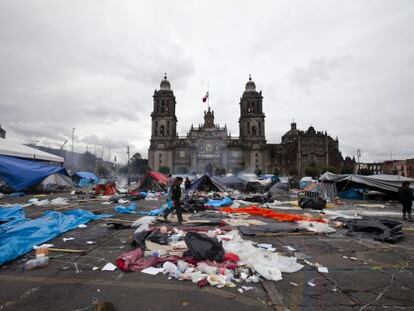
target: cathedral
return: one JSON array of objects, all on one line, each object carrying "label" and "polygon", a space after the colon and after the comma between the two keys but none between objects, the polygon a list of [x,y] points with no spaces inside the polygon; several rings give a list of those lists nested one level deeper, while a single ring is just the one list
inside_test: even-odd
[{"label": "cathedral", "polygon": [[312,126],[306,131],[297,130],[296,123],[292,122],[290,130],[282,136],[282,141],[278,144],[270,144],[266,142],[265,129],[265,115],[263,111],[263,99],[262,92],[256,90],[255,82],[249,77],[240,101],[239,137],[233,137],[229,134],[226,126],[222,127],[214,122],[214,112],[209,108],[204,113],[204,123],[196,127],[192,126],[185,137],[180,137],[177,132],[176,99],[166,74],[160,85],[160,89],[154,91],[153,99],[152,128],[148,158],[151,169],[157,171],[161,168],[175,174],[198,173],[221,174],[225,172],[234,173],[241,171],[271,173],[276,171],[283,175],[304,175],[305,169],[309,166],[323,167],[330,166],[336,167],[339,171],[343,164],[343,159],[338,147],[338,139],[333,139],[325,132],[316,131]]}]

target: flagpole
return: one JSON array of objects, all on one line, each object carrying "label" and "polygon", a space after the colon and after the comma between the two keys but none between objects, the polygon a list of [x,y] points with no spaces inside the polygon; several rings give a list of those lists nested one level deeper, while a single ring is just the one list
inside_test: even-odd
[{"label": "flagpole", "polygon": [[209,103],[210,98],[209,85],[209,80],[208,83],[208,92],[207,90],[208,98],[207,96],[208,110],[210,108]]}]

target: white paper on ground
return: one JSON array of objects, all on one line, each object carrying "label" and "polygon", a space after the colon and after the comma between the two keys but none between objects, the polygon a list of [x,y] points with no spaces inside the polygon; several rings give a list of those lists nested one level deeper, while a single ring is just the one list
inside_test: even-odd
[{"label": "white paper on ground", "polygon": [[80,228],[85,228],[88,226],[84,224],[81,224],[77,227]]},{"label": "white paper on ground", "polygon": [[63,242],[70,241],[70,240],[74,240],[76,238],[70,237],[68,238],[63,238]]},{"label": "white paper on ground", "polygon": [[272,252],[276,251],[276,248],[271,247],[266,249],[268,250],[266,251]]},{"label": "white paper on ground", "polygon": [[284,246],[286,249],[293,252],[297,250],[296,249],[290,246]]},{"label": "white paper on ground", "polygon": [[117,268],[114,264],[110,263],[108,263],[100,270],[103,271],[115,271]]},{"label": "white paper on ground", "polygon": [[316,284],[310,281],[307,283],[307,284],[312,287],[315,287],[316,285]]},{"label": "white paper on ground", "polygon": [[166,269],[162,268],[149,267],[140,271],[143,273],[149,274],[151,275],[155,275],[159,273],[164,271]]},{"label": "white paper on ground", "polygon": [[261,244],[257,244],[257,246],[263,248],[267,249],[272,248],[272,244],[266,243],[259,243]]},{"label": "white paper on ground", "polygon": [[294,286],[298,286],[298,284],[293,282],[290,282],[290,284],[292,284]]},{"label": "white paper on ground", "polygon": [[325,273],[329,273],[328,269],[327,268],[327,267],[320,266],[322,267],[318,267],[318,272]]},{"label": "white paper on ground", "polygon": [[245,286],[241,286],[243,290],[247,291],[253,289],[254,287]]},{"label": "white paper on ground", "polygon": [[96,242],[92,241],[87,241],[86,244],[91,245],[96,244]]}]

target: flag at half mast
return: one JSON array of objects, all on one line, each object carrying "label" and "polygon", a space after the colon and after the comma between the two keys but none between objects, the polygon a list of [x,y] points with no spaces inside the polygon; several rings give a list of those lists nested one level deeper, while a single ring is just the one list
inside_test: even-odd
[{"label": "flag at half mast", "polygon": [[207,102],[207,100],[209,96],[209,92],[206,92],[205,96],[202,98],[203,103]]}]

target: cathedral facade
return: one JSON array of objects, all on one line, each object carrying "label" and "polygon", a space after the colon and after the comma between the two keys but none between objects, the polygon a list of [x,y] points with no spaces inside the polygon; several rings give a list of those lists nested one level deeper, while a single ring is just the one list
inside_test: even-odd
[{"label": "cathedral facade", "polygon": [[333,139],[325,133],[317,132],[312,126],[306,131],[300,131],[296,129],[296,123],[291,123],[291,129],[283,136],[281,144],[267,144],[265,134],[265,115],[263,111],[263,99],[262,92],[257,92],[255,83],[250,77],[240,100],[239,137],[233,137],[229,134],[226,126],[222,127],[214,122],[214,112],[209,108],[204,113],[204,123],[196,127],[192,126],[185,137],[180,137],[177,132],[176,99],[166,75],[160,85],[160,89],[155,91],[153,96],[152,129],[148,155],[149,165],[152,170],[158,171],[162,168],[176,174],[195,173],[205,173],[214,174],[218,172],[255,172],[260,171],[272,174],[277,169],[282,175],[295,174],[303,175],[306,167],[311,165],[318,166],[334,166],[340,169],[343,160],[338,148],[338,140]]}]

